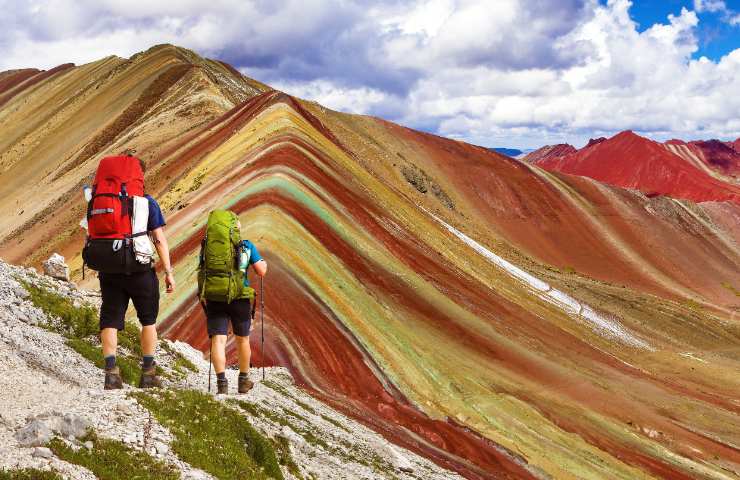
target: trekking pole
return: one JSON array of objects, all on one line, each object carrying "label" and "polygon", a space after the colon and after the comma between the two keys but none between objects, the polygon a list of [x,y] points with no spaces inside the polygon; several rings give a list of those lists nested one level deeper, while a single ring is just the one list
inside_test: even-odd
[{"label": "trekking pole", "polygon": [[260,285],[261,319],[261,343],[262,365],[262,380],[265,381],[265,363],[264,340],[264,281],[263,277],[260,277]]}]

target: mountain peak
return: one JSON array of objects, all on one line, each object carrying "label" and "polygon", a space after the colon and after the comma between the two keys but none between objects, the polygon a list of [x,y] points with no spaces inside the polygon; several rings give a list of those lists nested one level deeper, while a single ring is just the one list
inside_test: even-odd
[{"label": "mountain peak", "polygon": [[584,148],[588,148],[603,142],[607,140],[607,138],[605,137],[598,137],[600,138],[595,138],[589,139],[588,143],[587,144]]},{"label": "mountain peak", "polygon": [[632,130],[628,129],[621,132],[613,136],[610,140],[616,139],[620,139],[622,140],[627,139],[631,139],[636,140],[634,139],[649,140],[649,139],[638,134],[637,134]]},{"label": "mountain peak", "polygon": [[538,162],[553,158],[561,158],[576,152],[577,151],[575,147],[566,143],[561,144],[547,145],[531,152],[524,156],[523,160],[529,163],[538,163]]}]

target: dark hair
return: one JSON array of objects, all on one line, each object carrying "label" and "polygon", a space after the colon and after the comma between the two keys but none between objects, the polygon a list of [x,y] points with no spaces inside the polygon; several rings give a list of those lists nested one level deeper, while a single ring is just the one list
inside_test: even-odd
[{"label": "dark hair", "polygon": [[[125,148],[121,154],[129,157],[133,157],[136,152],[135,148],[128,147],[130,148]],[[146,173],[146,166],[143,160],[142,159],[137,157],[142,173]]]}]

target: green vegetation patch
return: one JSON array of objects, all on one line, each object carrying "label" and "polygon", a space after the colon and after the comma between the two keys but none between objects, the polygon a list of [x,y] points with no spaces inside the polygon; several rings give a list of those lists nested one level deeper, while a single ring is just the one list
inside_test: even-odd
[{"label": "green vegetation patch", "polygon": [[302,480],[303,477],[298,466],[295,462],[290,452],[290,443],[288,439],[282,435],[278,435],[273,441],[273,444],[277,453],[279,464],[287,468],[290,473],[295,477]]},{"label": "green vegetation patch", "polygon": [[53,439],[49,445],[53,452],[62,460],[85,467],[94,473],[96,477],[102,480],[115,480],[123,478],[130,480],[146,479],[157,480],[175,480],[180,478],[180,473],[174,468],[142,451],[136,450],[119,441],[97,437],[94,433],[90,432],[80,440],[93,442],[93,448],[89,450],[83,446],[76,450],[58,438]]},{"label": "green vegetation patch", "polygon": [[25,469],[9,469],[11,470],[0,469],[0,480],[62,480],[62,477],[57,474],[56,472],[36,469],[27,468]]},{"label": "green vegetation patch", "polygon": [[75,306],[71,300],[46,288],[34,285],[22,280],[18,280],[28,292],[33,304],[49,316],[58,318],[60,322],[58,325],[45,325],[45,327],[53,330],[68,338],[75,337],[79,338],[97,334],[99,330],[98,314],[92,306]]},{"label": "green vegetation patch", "polygon": [[326,415],[322,414],[321,413],[321,418],[339,428],[347,432],[351,431],[343,424],[337,420],[334,419]]},{"label": "green vegetation patch", "polygon": [[198,367],[194,364],[183,355],[172,347],[166,342],[160,342],[161,348],[174,358],[172,369],[183,378],[187,375],[187,371],[198,372]]},{"label": "green vegetation patch", "polygon": [[431,190],[432,194],[444,205],[451,210],[455,210],[455,206],[452,200],[442,187],[433,180],[425,171],[413,164],[409,164],[401,167],[401,172],[407,182],[415,188],[419,193],[425,194]]},{"label": "green vegetation patch", "polygon": [[[329,453],[346,461],[366,466],[380,474],[385,478],[397,478],[393,475],[394,467],[375,453],[365,451],[345,440],[340,441],[346,450],[332,446],[309,428],[302,426],[291,420],[298,419],[310,425],[309,419],[281,407],[282,413],[277,410],[268,409],[258,404],[242,400],[228,399],[228,402],[237,406],[252,416],[266,418],[279,425],[286,426],[304,438],[309,445],[320,448]],[[284,456],[290,453],[286,438],[279,436],[273,440],[281,464],[286,466],[295,476],[289,462],[293,460]],[[334,420],[322,415],[323,418],[348,431],[345,427]]]},{"label": "green vegetation patch", "polygon": [[222,480],[234,480],[242,478],[259,479],[283,479],[283,477],[272,442],[255,430],[239,411],[213,399],[209,394],[191,390],[164,390],[150,393],[138,392],[130,394],[141,404],[150,410],[160,423],[168,427],[175,438],[172,448],[182,460],[197,468],[201,469]]},{"label": "green vegetation patch", "polygon": [[258,404],[236,399],[229,399],[228,401],[233,404],[238,406],[246,412],[253,416],[267,418],[273,422],[283,426],[287,426],[300,435],[311,445],[320,447],[327,451],[331,451],[329,445],[322,439],[309,429],[296,424],[295,422],[291,422],[290,418],[302,421],[310,424],[307,418],[281,407],[282,413],[278,412],[277,409],[273,410],[265,408]]},{"label": "green vegetation patch", "polygon": [[[42,326],[47,329],[59,333],[67,339],[66,344],[101,369],[105,367],[101,348],[98,341],[99,327],[98,315],[96,309],[89,305],[77,306],[68,298],[47,288],[34,285],[22,280],[17,279],[29,293],[32,303],[50,317],[56,318],[59,322],[51,322]],[[119,332],[118,339],[119,345],[130,352],[129,354],[119,351],[117,355],[117,361],[123,380],[127,383],[135,385],[141,374],[141,370],[138,358],[142,355],[139,340],[139,331],[135,325],[127,322],[123,331]]]}]

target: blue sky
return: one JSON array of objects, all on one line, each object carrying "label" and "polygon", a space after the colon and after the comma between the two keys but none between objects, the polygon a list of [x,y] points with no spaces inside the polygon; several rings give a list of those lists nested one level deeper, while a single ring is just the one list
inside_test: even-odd
[{"label": "blue sky", "polygon": [[414,128],[486,146],[533,148],[546,144],[568,142],[580,147],[593,137],[610,136],[627,128],[662,141],[670,138],[735,140],[740,134],[740,0],[493,0],[170,0],[162,3],[149,0],[0,0],[0,70],[23,67],[49,68],[65,62],[86,63],[113,54],[126,58],[155,44],[172,43],[230,63],[245,74],[287,92],[337,110],[379,116]]},{"label": "blue sky", "polygon": [[[715,61],[740,46],[740,28],[731,25],[723,20],[724,12],[718,11],[713,12],[705,11],[697,14],[700,22],[697,31],[699,39],[697,52],[693,53],[693,58],[698,58],[703,55]],[[637,0],[632,6],[630,12],[632,17],[639,25],[641,31],[657,23],[665,22],[668,14],[679,14],[682,8],[693,9],[695,3],[691,0],[683,0],[641,1]],[[740,0],[725,0],[725,5],[728,10],[740,12]],[[602,5],[607,3],[603,0]]]}]

